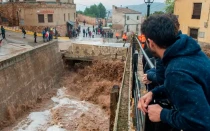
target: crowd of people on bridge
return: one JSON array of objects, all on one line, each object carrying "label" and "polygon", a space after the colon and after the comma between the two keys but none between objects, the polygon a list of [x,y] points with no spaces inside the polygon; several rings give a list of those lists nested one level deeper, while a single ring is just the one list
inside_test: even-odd
[{"label": "crowd of people on bridge", "polygon": [[[47,27],[45,28],[44,28],[42,32],[43,42],[47,42],[53,40],[54,35],[56,38],[58,34],[58,33],[56,29],[55,28],[51,28]],[[5,30],[3,26],[1,26],[1,30],[0,35],[2,36],[2,39],[1,38],[0,40],[3,41],[1,40],[7,38],[5,36]],[[26,37],[26,31],[23,26],[21,29],[24,40]],[[34,39],[34,43],[37,43],[37,33],[35,30],[33,33]]]},{"label": "crowd of people on bridge", "polygon": [[[210,60],[201,49],[200,45],[192,38],[187,35],[183,34],[179,28],[179,23],[177,17],[174,15],[163,14],[159,15],[154,15],[149,17],[142,23],[141,30],[142,35],[138,37],[144,46],[144,50],[147,50],[148,57],[154,57],[156,60],[156,68],[151,69],[147,68],[145,62],[143,62],[144,66],[144,75],[142,79],[143,83],[147,85],[148,93],[141,97],[138,104],[138,108],[146,114],[146,120],[150,120],[154,124],[159,124],[160,131],[210,131]],[[160,99],[167,99],[168,104],[166,105],[161,103]],[[164,126],[160,126],[161,122]]]},{"label": "crowd of people on bridge", "polygon": [[89,26],[87,29],[83,29],[83,37],[85,37],[94,38],[95,34],[97,36],[98,35],[102,37],[103,38],[113,38],[113,32],[111,30],[107,31],[103,30],[103,28],[101,27],[94,28],[94,27],[93,25],[93,30],[91,31]]},{"label": "crowd of people on bridge", "polygon": [[[57,37],[57,33],[58,34],[56,29],[55,28],[51,28],[47,27],[45,28],[44,28],[42,32],[43,42],[47,42],[53,40],[53,36]],[[35,38],[35,34],[34,32],[34,36]]]},{"label": "crowd of people on bridge", "polygon": [[[103,23],[104,22],[100,21],[99,20],[98,25],[96,28],[93,24],[92,29],[91,31],[90,27],[85,28],[87,29],[83,28],[82,33],[83,33],[83,37],[95,38],[93,37],[98,36],[100,36],[102,38],[113,38],[113,32],[110,30],[104,30],[103,27]],[[86,22],[85,19],[83,22],[83,23],[85,27]]]},{"label": "crowd of people on bridge", "polygon": [[69,38],[75,38],[79,36],[81,32],[81,26],[79,24],[78,27],[75,27],[69,30],[68,34]]}]

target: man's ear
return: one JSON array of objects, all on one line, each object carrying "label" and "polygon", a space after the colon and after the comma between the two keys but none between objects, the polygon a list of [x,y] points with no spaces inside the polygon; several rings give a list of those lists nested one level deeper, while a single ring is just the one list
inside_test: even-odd
[{"label": "man's ear", "polygon": [[149,44],[151,47],[152,47],[156,46],[154,45],[154,41],[148,38]]}]

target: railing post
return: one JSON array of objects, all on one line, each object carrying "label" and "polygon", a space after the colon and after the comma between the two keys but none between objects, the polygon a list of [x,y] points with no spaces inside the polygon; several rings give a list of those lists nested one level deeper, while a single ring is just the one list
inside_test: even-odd
[{"label": "railing post", "polygon": [[[134,34],[132,41],[132,58],[135,58],[134,57],[134,55],[136,48],[135,50],[136,46],[135,41],[135,36]],[[132,59],[132,68],[133,70],[134,60],[133,59]]]},{"label": "railing post", "polygon": [[113,131],[114,124],[116,111],[117,107],[118,100],[119,94],[119,89],[120,89],[118,85],[114,85],[111,91],[110,98],[110,124],[109,131]]},{"label": "railing post", "polygon": [[134,93],[136,86],[136,85],[135,78],[136,80],[135,76],[135,72],[139,71],[138,70],[138,52],[136,49],[135,52],[133,55],[133,75],[132,88],[132,98],[134,98]]}]

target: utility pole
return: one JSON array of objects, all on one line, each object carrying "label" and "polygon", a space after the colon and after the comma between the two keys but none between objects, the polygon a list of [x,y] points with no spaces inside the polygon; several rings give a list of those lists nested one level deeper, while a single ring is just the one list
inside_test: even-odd
[{"label": "utility pole", "polygon": [[147,17],[149,17],[150,13],[150,5],[155,1],[153,0],[144,0],[144,1],[147,5]]}]

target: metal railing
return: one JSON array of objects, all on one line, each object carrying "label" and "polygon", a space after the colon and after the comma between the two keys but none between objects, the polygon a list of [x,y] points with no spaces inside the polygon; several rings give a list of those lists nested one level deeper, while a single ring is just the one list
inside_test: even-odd
[{"label": "metal railing", "polygon": [[[141,52],[143,55],[146,61],[150,68],[154,68],[155,67],[151,60],[150,59],[145,52],[140,42],[136,36],[133,37],[132,52],[132,63],[133,75],[132,92],[132,96],[134,99],[135,120],[134,124],[136,127],[136,131],[144,131],[145,129],[145,118],[143,114],[143,112],[138,109],[138,102],[141,96],[141,85],[140,81],[138,77],[138,60],[140,56],[138,52]],[[136,45],[136,44],[139,45],[140,49],[139,51],[137,50]]]},{"label": "metal railing", "polygon": [[[150,68],[154,68],[155,67],[153,63],[152,63],[150,59],[145,52],[142,46],[141,45],[141,44],[137,37],[135,37],[136,41],[137,41],[141,51],[142,52],[144,57],[145,57],[146,60],[148,65],[149,65]],[[147,41],[146,42],[147,44]]]}]

